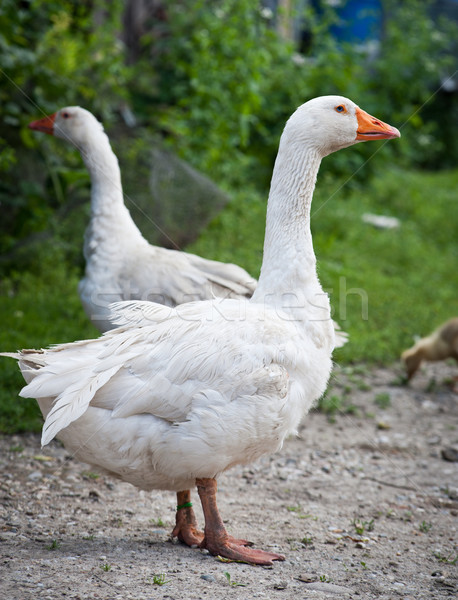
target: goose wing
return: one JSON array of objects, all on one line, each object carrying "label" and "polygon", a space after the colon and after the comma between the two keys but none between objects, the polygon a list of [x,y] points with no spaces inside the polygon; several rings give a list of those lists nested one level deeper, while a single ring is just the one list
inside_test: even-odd
[{"label": "goose wing", "polygon": [[[173,424],[195,419],[200,422],[204,413],[226,412],[232,419],[248,418],[255,402],[275,404],[280,412],[286,400],[289,382],[287,354],[296,355],[295,345],[289,351],[281,340],[290,338],[284,331],[289,325],[275,319],[259,322],[258,310],[245,301],[226,300],[192,303],[173,309],[148,302],[117,303],[113,308],[114,317],[119,327],[94,340],[61,345],[41,352],[22,351],[19,357],[21,368],[26,371],[28,384],[21,391],[21,396],[38,398],[51,397],[55,399],[44,424],[42,441],[44,445],[92,406],[110,410],[112,418],[124,418],[132,415],[147,414]],[[240,402],[251,406],[245,416]],[[227,413],[227,405],[237,402]]]},{"label": "goose wing", "polygon": [[227,264],[204,259],[192,254],[145,245],[133,252],[126,255],[118,276],[120,289],[127,288],[131,294],[126,299],[150,300],[170,306],[174,306],[196,300],[206,300],[216,297],[250,297],[256,286],[256,281],[244,269],[233,264]]}]

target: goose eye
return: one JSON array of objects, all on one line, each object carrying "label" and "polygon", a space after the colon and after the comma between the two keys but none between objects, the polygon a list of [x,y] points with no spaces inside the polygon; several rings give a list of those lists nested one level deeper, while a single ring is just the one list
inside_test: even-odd
[{"label": "goose eye", "polygon": [[63,114],[62,112],[62,116],[64,119],[68,119],[70,116],[71,115],[67,112],[64,112]]},{"label": "goose eye", "polygon": [[340,113],[346,112],[346,110],[344,106],[343,105],[339,105],[335,107],[335,110]]}]

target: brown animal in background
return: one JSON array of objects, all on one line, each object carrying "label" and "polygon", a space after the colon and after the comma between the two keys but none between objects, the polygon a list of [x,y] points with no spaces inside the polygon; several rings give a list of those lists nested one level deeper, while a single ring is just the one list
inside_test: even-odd
[{"label": "brown animal in background", "polygon": [[406,367],[408,379],[410,380],[417,370],[423,360],[430,361],[438,361],[453,357],[458,363],[458,317],[455,317],[443,324],[430,335],[421,339],[411,348],[403,352],[401,357]]}]

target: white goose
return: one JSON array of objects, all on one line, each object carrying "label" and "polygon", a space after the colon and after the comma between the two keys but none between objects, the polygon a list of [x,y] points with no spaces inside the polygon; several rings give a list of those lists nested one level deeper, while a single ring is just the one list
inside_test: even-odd
[{"label": "white goose", "polygon": [[[154,300],[168,306],[175,306],[189,300],[204,300],[216,297],[251,297],[257,283],[248,273],[236,265],[207,260],[192,254],[152,246],[143,238],[124,203],[119,165],[102,125],[90,112],[80,107],[64,107],[54,114],[29,124],[30,129],[44,132],[69,141],[79,150],[91,176],[91,220],[86,232],[84,251],[86,262],[85,275],[79,285],[79,292],[84,309],[95,326],[103,332],[116,327],[109,319],[109,304],[117,300]],[[336,330],[336,348],[344,345],[347,340],[347,334],[341,330],[337,323],[333,322]],[[190,490],[179,490],[177,507],[189,502]],[[180,540],[192,544],[197,540],[187,537],[188,529],[183,534],[177,525],[176,534]],[[182,514],[178,510],[177,520]]]},{"label": "white goose", "polygon": [[[27,384],[20,395],[37,398],[45,418],[42,443],[47,444],[56,434],[76,457],[144,490],[165,489],[183,493],[174,533],[188,543],[198,543],[215,555],[256,564],[270,564],[284,556],[247,547],[249,542],[229,537],[216,507],[216,477],[235,464],[244,464],[279,449],[287,436],[295,432],[301,419],[325,390],[331,369],[335,335],[330,316],[329,302],[318,281],[310,228],[310,207],[317,174],[322,157],[363,140],[399,138],[398,130],[368,115],[351,101],[337,95],[313,99],[298,108],[287,123],[281,139],[269,196],[263,264],[257,289],[251,300],[229,299],[187,303],[173,308],[146,302],[125,302],[112,305],[113,320],[118,327],[98,339],[65,344],[41,351],[27,350],[10,355],[17,359]],[[204,533],[199,532],[189,500],[189,488],[196,484],[205,517]]]},{"label": "white goose", "polygon": [[102,125],[90,112],[80,107],[65,107],[50,116],[30,123],[29,127],[69,141],[79,150],[91,176],[91,219],[85,235],[84,253],[86,261],[85,275],[79,285],[79,292],[84,309],[95,326],[103,332],[113,328],[109,320],[109,303],[121,300],[154,300],[168,306],[174,306],[193,300],[205,300],[215,297],[251,297],[257,282],[240,266],[205,259],[192,254],[150,245],[141,234],[124,203],[119,165]]}]

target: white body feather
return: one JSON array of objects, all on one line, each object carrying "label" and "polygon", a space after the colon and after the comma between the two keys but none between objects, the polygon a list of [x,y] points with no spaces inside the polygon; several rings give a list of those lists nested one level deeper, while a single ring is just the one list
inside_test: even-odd
[{"label": "white body feather", "polygon": [[[308,332],[273,309],[265,309],[245,301],[228,300],[223,303],[215,301],[188,304],[180,310],[142,302],[116,306],[116,314],[130,322],[98,339],[59,346],[38,354],[36,359],[47,365],[35,371],[35,355],[27,353],[21,357],[20,365],[28,384],[21,392],[21,396],[37,398],[45,418],[42,443],[47,444],[56,434],[75,456],[143,489],[168,489],[177,491],[191,487],[196,477],[214,477],[234,464],[251,462],[264,454],[279,449],[287,435],[294,433],[300,419],[324,390],[331,367],[330,355],[334,331],[328,320],[327,332],[311,324]],[[142,313],[141,325],[134,325],[129,313],[133,310]]]}]

